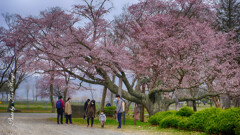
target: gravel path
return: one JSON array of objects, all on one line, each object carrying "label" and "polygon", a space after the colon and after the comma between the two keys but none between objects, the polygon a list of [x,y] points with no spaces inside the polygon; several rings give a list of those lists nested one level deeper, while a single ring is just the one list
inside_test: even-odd
[{"label": "gravel path", "polygon": [[107,130],[109,129],[104,129],[92,128],[94,129],[84,127],[77,125],[66,125],[68,124],[59,125],[53,122],[46,120],[47,118],[56,117],[56,114],[46,113],[14,113],[14,126],[9,125],[8,122],[8,118],[10,117],[10,113],[0,113],[0,135],[137,135],[132,133],[125,133],[121,132],[121,130],[117,131]]}]

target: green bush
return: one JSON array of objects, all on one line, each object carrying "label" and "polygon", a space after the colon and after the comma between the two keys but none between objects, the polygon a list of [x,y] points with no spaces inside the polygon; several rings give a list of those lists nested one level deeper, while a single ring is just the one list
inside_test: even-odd
[{"label": "green bush", "polygon": [[240,135],[240,120],[238,123],[237,121],[236,128],[234,128],[234,131],[235,135]]},{"label": "green bush", "polygon": [[184,107],[180,109],[176,114],[181,116],[190,117],[193,113],[194,115],[194,112],[191,108],[187,107]]},{"label": "green bush", "polygon": [[107,107],[104,107],[104,113],[108,116],[113,116],[114,115],[116,110],[116,106],[111,106]]},{"label": "green bush", "polygon": [[233,135],[240,135],[240,108],[233,108],[225,110],[224,110],[217,108],[210,108],[194,113],[189,117],[185,117],[185,116],[189,116],[190,112],[188,108],[183,108],[177,112],[174,111],[160,112],[150,117],[149,122],[153,125],[157,125],[158,123],[160,127],[165,128],[173,127],[186,130],[192,130],[203,131],[209,134]]},{"label": "green bush", "polygon": [[178,127],[179,129],[190,130],[190,123],[189,118],[185,117],[183,117],[178,123]]},{"label": "green bush", "polygon": [[170,115],[175,115],[176,113],[176,111],[167,111],[165,112],[159,112],[151,116],[148,121],[150,123],[153,125],[159,125],[159,122],[164,118]]},{"label": "green bush", "polygon": [[159,126],[163,128],[175,127],[176,129],[178,126],[178,124],[182,119],[183,118],[177,115],[171,115],[169,116],[168,116],[164,118],[159,122]]},{"label": "green bush", "polygon": [[191,123],[190,127],[191,129],[199,131],[204,131],[204,128],[207,122],[208,121],[212,118],[216,117],[216,115],[222,110],[218,108],[208,108],[210,109],[206,109],[195,113],[190,117],[189,116],[190,125]]},{"label": "green bush", "polygon": [[213,118],[208,121],[205,127],[205,132],[212,134],[220,134],[220,133],[224,135],[228,135],[229,134],[234,135],[237,130],[237,128],[240,116],[240,109],[239,109],[233,108],[235,109],[229,109],[221,111],[217,116]]}]

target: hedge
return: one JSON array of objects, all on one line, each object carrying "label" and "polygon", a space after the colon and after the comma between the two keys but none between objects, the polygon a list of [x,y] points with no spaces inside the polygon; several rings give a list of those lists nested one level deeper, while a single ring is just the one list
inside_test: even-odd
[{"label": "hedge", "polygon": [[182,117],[175,115],[170,115],[166,117],[159,121],[159,126],[162,128],[166,128],[173,127],[177,128],[178,127],[178,123],[182,120]]},{"label": "hedge", "polygon": [[113,116],[114,115],[116,110],[116,106],[111,106],[107,107],[104,107],[104,113],[108,116]]},{"label": "hedge", "polygon": [[187,107],[184,107],[182,108],[176,113],[177,115],[189,117],[193,114],[194,114],[194,112],[191,108]]},{"label": "hedge", "polygon": [[204,131],[204,130],[207,125],[206,125],[208,121],[216,117],[217,115],[221,110],[222,109],[216,108],[207,108],[209,109],[205,109],[201,111],[199,111],[194,114],[190,117],[189,116],[190,125],[191,123],[190,128],[190,130]]},{"label": "hedge", "polygon": [[191,112],[188,108],[183,108],[176,112],[174,111],[160,112],[150,117],[149,122],[153,125],[158,125],[162,128],[166,128],[173,127],[180,129],[187,130],[201,131],[206,133],[208,134],[235,135],[240,135],[240,108],[235,108],[224,110],[217,108],[210,108],[199,111],[195,113],[188,113]]},{"label": "hedge", "polygon": [[153,125],[159,125],[159,122],[164,118],[170,115],[175,115],[176,113],[176,111],[168,111],[164,112],[159,112],[154,115],[151,116],[148,121],[149,122]]}]

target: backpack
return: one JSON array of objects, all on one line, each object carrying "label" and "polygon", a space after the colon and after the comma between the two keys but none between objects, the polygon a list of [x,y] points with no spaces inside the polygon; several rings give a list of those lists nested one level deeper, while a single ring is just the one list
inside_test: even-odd
[{"label": "backpack", "polygon": [[61,109],[61,101],[57,101],[56,107],[57,109]]}]

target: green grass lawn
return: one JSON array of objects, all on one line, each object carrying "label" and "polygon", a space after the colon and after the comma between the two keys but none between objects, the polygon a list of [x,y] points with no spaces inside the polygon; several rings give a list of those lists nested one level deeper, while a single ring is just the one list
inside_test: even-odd
[{"label": "green grass lawn", "polygon": [[[131,133],[142,133],[148,135],[157,135],[161,134],[166,135],[205,135],[205,133],[190,131],[186,131],[175,129],[167,128],[169,129],[162,129],[157,126],[151,126],[150,123],[146,122],[141,122],[137,121],[136,125],[133,124],[133,119],[129,118],[127,118],[125,122],[125,125],[123,125],[121,131]],[[115,119],[111,118],[107,118],[107,120],[105,124],[105,129],[117,130],[116,127],[118,126],[118,122]],[[75,125],[86,127],[87,123],[87,121],[82,119],[83,118],[73,118],[72,121],[74,124]],[[98,118],[95,118],[94,121],[94,128],[101,128],[100,121],[99,123]],[[56,118],[49,118],[48,120],[55,122],[57,121]],[[65,123],[65,119],[64,117],[64,121]]]},{"label": "green grass lawn", "polygon": [[[15,107],[17,110],[21,110],[21,112],[26,113],[51,113],[51,106],[50,102],[40,102],[42,101],[35,102],[29,101],[28,105],[26,101],[18,101],[16,102],[15,103]],[[0,105],[0,112],[6,112],[8,106],[8,102],[4,101],[2,101],[2,103]],[[197,108],[198,111],[201,110],[211,107],[210,106],[209,104],[206,105],[200,104]],[[129,109],[129,114],[133,114],[133,107],[132,105]],[[174,109],[174,104],[169,107],[169,110],[174,110],[175,108]],[[73,101],[72,105],[79,105],[82,103],[76,103],[78,102],[74,103]],[[149,114],[148,113],[145,108],[145,114]],[[182,105],[185,106],[186,106],[186,104]]]},{"label": "green grass lawn", "polygon": [[[20,112],[27,113],[51,113],[51,104],[49,103],[45,104],[47,103],[41,102],[29,102],[28,104],[25,102],[15,102],[15,109],[20,110],[22,111]],[[2,102],[0,105],[0,112],[6,112],[8,107],[8,102],[4,101],[6,102]]]}]

